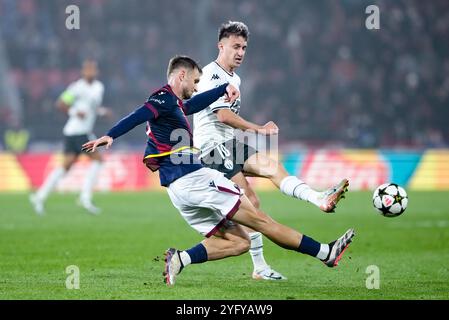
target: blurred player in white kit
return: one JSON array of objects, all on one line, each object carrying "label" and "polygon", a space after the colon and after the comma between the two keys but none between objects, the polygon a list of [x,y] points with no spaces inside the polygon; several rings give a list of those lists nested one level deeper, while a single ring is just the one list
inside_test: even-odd
[{"label": "blurred player in white kit", "polygon": [[[45,213],[44,205],[49,195],[78,159],[82,152],[81,148],[82,144],[94,138],[93,133],[92,134],[97,115],[109,115],[110,113],[107,108],[102,107],[103,96],[104,92],[104,85],[100,81],[96,79],[98,74],[98,67],[96,61],[88,59],[83,62],[81,73],[82,78],[70,84],[66,90],[62,93],[56,103],[57,108],[67,114],[69,118],[63,129],[64,141],[64,158],[62,166],[54,169],[47,177],[39,189],[34,193],[30,195],[30,200],[36,213],[40,215]],[[97,180],[97,177],[101,168],[102,160],[100,153],[95,152],[87,154],[91,159],[91,164],[84,181],[78,203],[91,214],[99,214],[101,210],[92,203],[93,188]]]}]

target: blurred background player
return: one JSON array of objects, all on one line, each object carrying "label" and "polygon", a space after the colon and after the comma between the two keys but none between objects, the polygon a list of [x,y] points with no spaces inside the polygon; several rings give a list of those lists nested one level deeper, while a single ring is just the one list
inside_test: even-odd
[{"label": "blurred background player", "polygon": [[[77,160],[81,153],[81,145],[87,141],[94,138],[93,133],[93,129],[97,115],[110,115],[109,111],[105,108],[101,106],[103,101],[104,85],[97,79],[98,69],[96,61],[88,59],[83,62],[81,74],[82,78],[70,84],[66,90],[62,93],[56,103],[57,108],[67,114],[69,118],[63,129],[64,141],[64,158],[62,166],[54,169],[48,176],[36,193],[30,195],[30,200],[37,214],[43,214],[45,201],[57,185],[59,181],[63,178]],[[89,212],[93,214],[98,214],[101,210],[92,203],[92,194],[102,162],[102,156],[97,152],[87,154],[91,159],[91,164],[84,181],[78,203]]]},{"label": "blurred background player", "polygon": [[[278,127],[272,120],[264,125],[258,125],[244,119],[240,116],[241,99],[239,97],[233,104],[225,103],[221,98],[202,111],[194,115],[194,143],[202,150],[201,159],[205,165],[224,173],[227,178],[238,184],[255,207],[259,210],[260,202],[256,194],[245,177],[247,175],[268,178],[285,194],[312,203],[325,212],[333,212],[336,205],[348,187],[348,180],[344,179],[336,186],[323,192],[315,191],[304,182],[295,176],[289,175],[282,164],[246,144],[237,141],[234,129],[247,130],[266,135],[278,134]],[[245,56],[249,34],[248,28],[243,22],[230,21],[221,25],[218,34],[218,45],[219,53],[217,59],[204,67],[203,72],[198,88],[199,93],[209,90],[227,82],[240,89],[241,79],[234,71],[241,65]],[[250,233],[251,243],[250,252],[254,266],[253,279],[281,280],[286,278],[270,267],[264,260],[262,235],[250,229],[245,229]]]}]

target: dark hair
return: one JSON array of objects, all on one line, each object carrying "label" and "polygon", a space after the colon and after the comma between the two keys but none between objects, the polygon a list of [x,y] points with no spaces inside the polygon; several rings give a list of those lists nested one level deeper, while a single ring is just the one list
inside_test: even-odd
[{"label": "dark hair", "polygon": [[234,21],[228,21],[227,23],[223,23],[220,28],[218,34],[218,41],[219,41],[224,38],[226,38],[232,35],[237,36],[241,36],[246,40],[248,40],[249,34],[249,30],[247,26],[242,22]]},{"label": "dark hair", "polygon": [[201,73],[202,73],[202,69],[198,63],[194,60],[187,56],[183,56],[177,55],[170,59],[167,70],[167,77],[168,77],[177,69],[183,67],[192,70],[196,69]]}]

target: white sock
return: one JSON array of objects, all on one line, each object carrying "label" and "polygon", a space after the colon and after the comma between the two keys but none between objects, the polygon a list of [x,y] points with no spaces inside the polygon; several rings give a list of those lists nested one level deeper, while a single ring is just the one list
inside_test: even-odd
[{"label": "white sock", "polygon": [[190,264],[191,264],[191,259],[189,255],[186,251],[182,251],[178,253],[180,254],[179,255],[182,263],[184,267],[185,267]]},{"label": "white sock", "polygon": [[288,176],[281,181],[280,188],[281,192],[292,197],[307,201],[319,206],[320,204],[318,200],[320,193],[314,190],[303,181],[294,176]]},{"label": "white sock", "polygon": [[97,177],[99,172],[101,168],[101,162],[99,161],[92,161],[92,163],[89,169],[85,179],[83,185],[80,197],[82,201],[88,201],[90,202],[92,198],[93,189],[97,180]]},{"label": "white sock", "polygon": [[250,253],[253,263],[255,272],[256,271],[260,271],[264,269],[268,266],[264,258],[263,251],[263,241],[262,234],[259,232],[250,232],[249,235],[251,240],[250,251],[249,249]]},{"label": "white sock", "polygon": [[45,180],[43,184],[39,189],[37,193],[37,197],[42,201],[46,200],[48,196],[56,186],[60,179],[64,176],[66,172],[64,168],[62,167],[58,167],[60,168],[55,168]]},{"label": "white sock", "polygon": [[330,249],[328,244],[321,244],[320,250],[316,257],[321,260],[323,260],[327,258]]}]

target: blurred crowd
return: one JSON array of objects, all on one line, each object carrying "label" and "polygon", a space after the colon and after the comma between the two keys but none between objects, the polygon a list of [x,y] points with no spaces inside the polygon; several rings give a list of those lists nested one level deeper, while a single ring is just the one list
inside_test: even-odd
[{"label": "blurred crowd", "polygon": [[[31,143],[41,141],[59,141],[66,117],[55,110],[54,101],[69,83],[79,77],[79,68],[83,58],[92,57],[98,59],[101,72],[100,79],[106,87],[104,105],[111,108],[116,116],[113,120],[99,120],[95,133],[102,134],[116,120],[142,103],[151,91],[164,84],[166,66],[169,58],[177,53],[190,54],[204,65],[216,58],[216,36],[219,25],[226,20],[241,20],[249,26],[250,36],[246,59],[238,72],[242,79],[242,116],[260,124],[273,120],[280,126],[280,144],[296,143],[311,146],[325,146],[375,148],[405,147],[414,148],[445,147],[449,146],[449,75],[449,2],[445,0],[422,1],[416,0],[389,0],[363,1],[359,0],[321,1],[230,0],[226,1],[185,0],[181,1],[109,0],[55,1],[49,0],[0,0],[0,32],[9,62],[11,77],[18,87],[24,113],[21,123],[15,125],[29,130]],[[70,4],[78,5],[81,13],[80,30],[67,30],[65,7]],[[380,8],[380,30],[367,30],[365,7],[374,3]],[[0,100],[0,126],[5,128],[11,125],[7,109]],[[129,135],[123,140],[135,143],[145,133]]]}]

